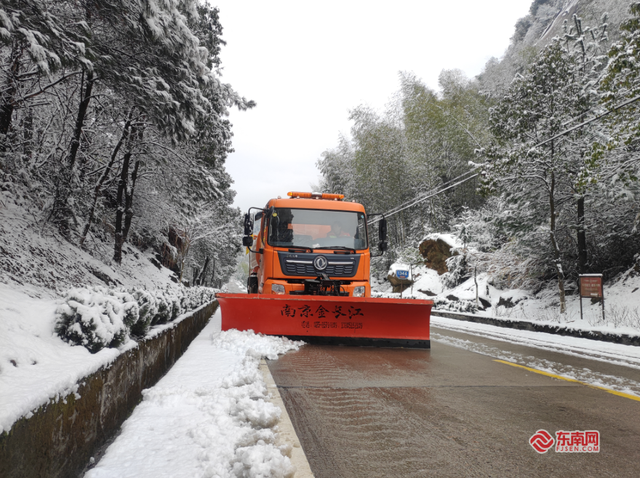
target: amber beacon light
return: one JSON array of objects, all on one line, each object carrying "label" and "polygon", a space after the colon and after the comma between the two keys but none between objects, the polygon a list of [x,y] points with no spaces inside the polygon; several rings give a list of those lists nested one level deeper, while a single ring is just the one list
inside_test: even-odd
[{"label": "amber beacon light", "polygon": [[338,200],[344,200],[344,194],[319,193],[305,192],[288,192],[287,195],[292,198],[308,198],[317,199]]}]

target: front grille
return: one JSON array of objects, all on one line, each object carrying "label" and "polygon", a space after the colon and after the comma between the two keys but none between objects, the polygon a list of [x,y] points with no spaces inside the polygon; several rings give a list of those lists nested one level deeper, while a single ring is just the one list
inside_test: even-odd
[{"label": "front grille", "polygon": [[[286,253],[278,252],[281,268],[286,275],[295,276],[308,276],[315,277],[324,272],[330,277],[351,277],[355,275],[358,267],[360,256],[359,254],[348,254],[350,255],[336,254]],[[313,260],[319,255],[324,255],[327,259],[328,264],[325,270],[321,271],[317,270],[313,264]]]},{"label": "front grille", "polygon": [[330,262],[324,271],[317,271],[312,264],[298,264],[285,261],[285,273],[288,275],[308,275],[312,276],[317,275],[321,272],[323,272],[330,276],[338,276],[349,277],[355,275],[354,264],[346,264],[332,265]]}]

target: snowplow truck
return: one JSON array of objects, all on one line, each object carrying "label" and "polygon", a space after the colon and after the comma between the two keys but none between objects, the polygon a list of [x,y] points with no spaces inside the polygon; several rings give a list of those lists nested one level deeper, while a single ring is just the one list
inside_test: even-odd
[{"label": "snowplow truck", "polygon": [[[369,219],[362,204],[346,201],[341,194],[290,192],[287,198],[271,199],[264,208],[251,208],[245,216],[243,244],[250,253],[250,273],[247,283],[247,294],[217,293],[222,315],[222,330],[237,329],[287,337],[313,343],[430,348],[430,313],[433,302],[428,300],[371,297],[370,258],[382,255],[387,248],[387,225],[384,217],[376,218],[378,231],[377,238],[369,238]],[[372,257],[371,240],[376,242],[377,250]]]}]

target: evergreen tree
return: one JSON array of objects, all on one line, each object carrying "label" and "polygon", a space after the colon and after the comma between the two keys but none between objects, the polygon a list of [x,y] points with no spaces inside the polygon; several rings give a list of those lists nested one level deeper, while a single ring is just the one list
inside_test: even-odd
[{"label": "evergreen tree", "polygon": [[[21,182],[44,215],[40,219],[50,218],[70,241],[78,240],[88,251],[93,249],[96,240],[103,241],[115,234],[114,260],[120,261],[123,243],[133,236],[137,244],[161,242],[168,225],[192,221],[201,211],[187,210],[182,199],[196,192],[208,196],[207,208],[218,209],[226,224],[232,224],[238,214],[230,206],[230,178],[225,178],[224,161],[231,148],[231,125],[227,117],[229,107],[247,108],[253,106],[220,80],[221,27],[216,9],[198,0],[88,0],[81,2],[73,0],[6,0],[0,6],[0,171],[13,182]],[[218,267],[227,266],[228,254],[218,260]],[[174,195],[176,187],[186,188]],[[218,185],[211,186],[215,176]]]},{"label": "evergreen tree", "polygon": [[[599,159],[607,149],[619,148],[619,155],[610,176],[626,186],[635,181],[640,177],[638,162],[634,160],[640,139],[640,70],[638,66],[640,62],[640,3],[632,3],[630,7],[631,17],[621,24],[621,40],[613,44],[608,52],[609,60],[605,73],[599,85],[604,107],[613,112],[607,119],[608,132],[611,140],[607,142],[602,140],[594,149],[594,158]],[[627,104],[623,108],[617,109],[619,106]]]},{"label": "evergreen tree", "polygon": [[[565,285],[566,273],[562,261],[566,252],[562,247],[561,234],[568,232],[558,220],[571,195],[571,181],[566,173],[575,157],[566,138],[557,136],[566,129],[564,123],[577,112],[589,110],[577,70],[579,66],[558,40],[542,50],[536,61],[525,74],[516,78],[505,97],[491,111],[491,127],[497,142],[485,150],[487,161],[483,173],[485,190],[502,190],[507,192],[508,199],[520,205],[515,211],[526,233],[531,233],[544,224],[559,290],[561,313],[565,312]],[[523,213],[529,213],[528,217],[522,218]]]}]

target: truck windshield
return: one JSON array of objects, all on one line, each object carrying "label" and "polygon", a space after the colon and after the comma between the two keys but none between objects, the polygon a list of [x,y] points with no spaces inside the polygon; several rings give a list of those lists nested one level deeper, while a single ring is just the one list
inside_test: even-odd
[{"label": "truck windshield", "polygon": [[298,247],[326,249],[339,249],[343,248],[360,250],[367,248],[366,221],[365,214],[361,212],[284,208],[276,208],[270,214],[268,243],[273,246],[288,247]]}]

